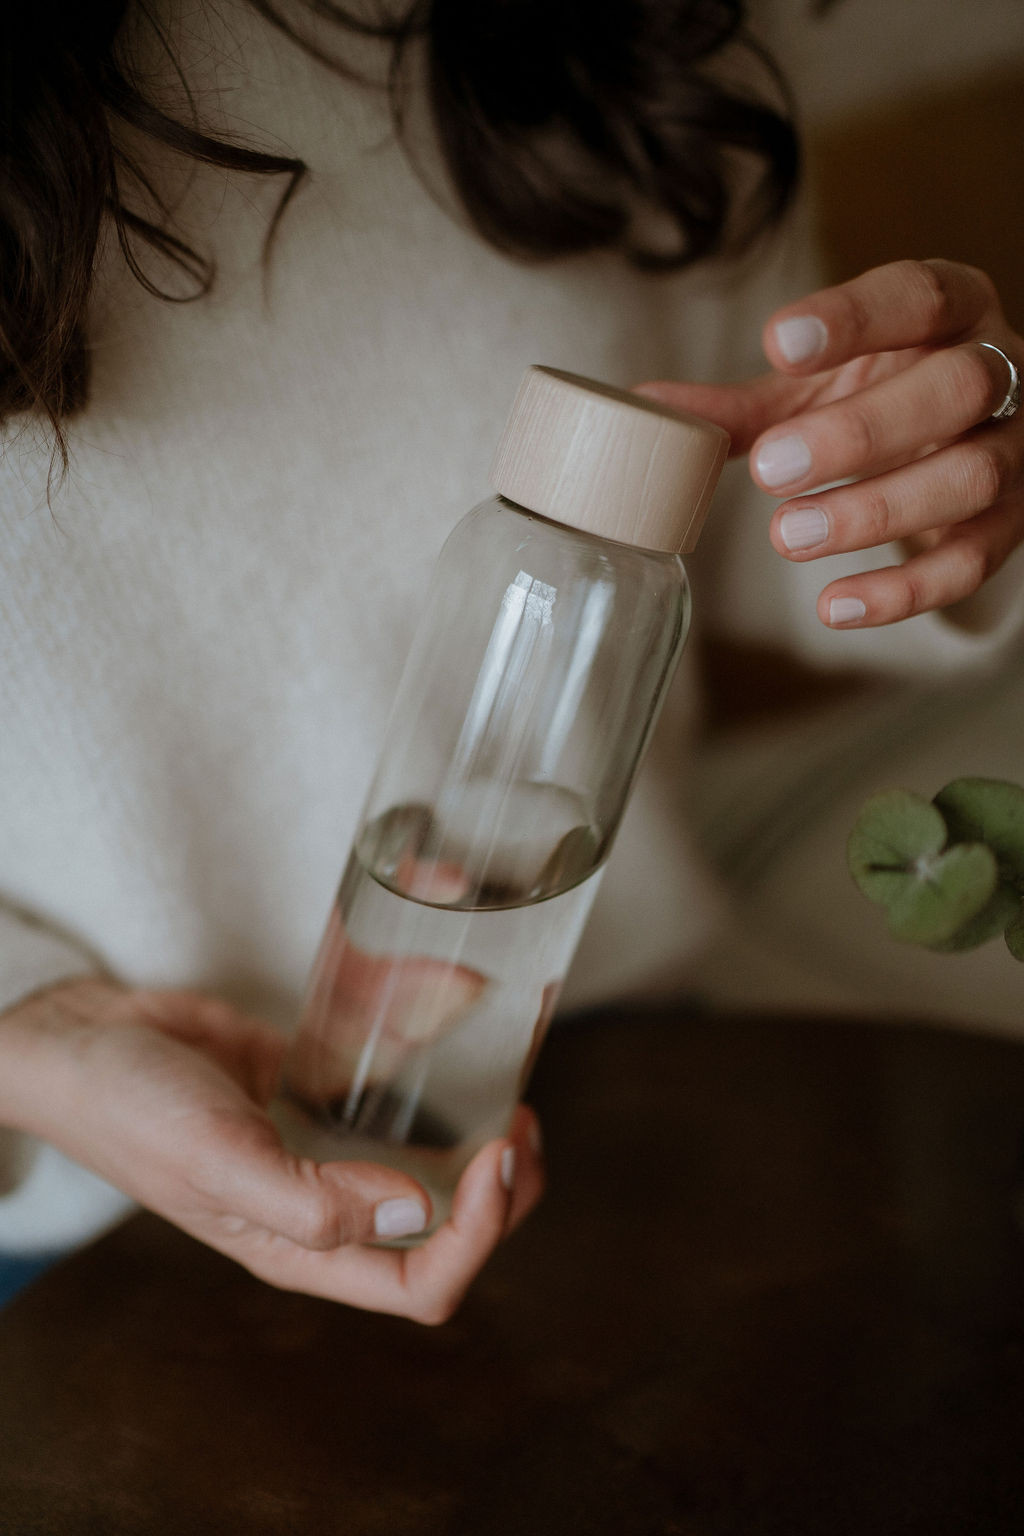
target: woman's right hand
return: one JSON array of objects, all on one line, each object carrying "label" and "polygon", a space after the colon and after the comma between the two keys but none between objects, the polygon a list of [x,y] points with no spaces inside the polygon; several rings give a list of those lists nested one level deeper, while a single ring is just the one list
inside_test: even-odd
[{"label": "woman's right hand", "polygon": [[1024,416],[1011,401],[1024,367],[1024,337],[1011,329],[991,279],[975,268],[944,260],[893,262],[788,305],[769,318],[762,337],[773,372],[736,385],[705,385],[664,381],[641,386],[641,392],[679,410],[705,415],[731,433],[733,454],[750,453],[752,475],[763,490],[784,499],[773,515],[769,533],[777,553],[800,563],[851,552],[903,546],[900,560],[830,580],[818,597],[818,615],[826,625],[846,629],[891,624],[928,611],[953,607],[974,596],[1024,540]]},{"label": "woman's right hand", "polygon": [[458,1184],[450,1218],[420,1247],[401,1250],[364,1246],[378,1237],[408,1235],[428,1225],[431,1202],[419,1183],[395,1170],[356,1161],[319,1164],[286,1151],[267,1112],[286,1042],[277,1031],[206,995],[185,991],[130,991],[99,979],[82,979],[54,986],[0,1016],[0,1121],[40,1136],[176,1225],[274,1285],[430,1323],[446,1321],[498,1241],[536,1205],[544,1186],[535,1117],[520,1106],[508,1138],[491,1142],[478,1153]]}]

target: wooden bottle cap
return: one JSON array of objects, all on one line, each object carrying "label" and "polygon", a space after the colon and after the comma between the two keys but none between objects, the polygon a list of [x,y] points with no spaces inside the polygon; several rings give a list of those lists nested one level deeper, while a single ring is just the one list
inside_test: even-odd
[{"label": "wooden bottle cap", "polygon": [[501,495],[527,509],[596,535],[651,550],[683,554],[694,548],[730,445],[727,432],[702,418],[681,414],[645,397],[548,367],[532,366],[525,373],[491,468],[491,484]]}]

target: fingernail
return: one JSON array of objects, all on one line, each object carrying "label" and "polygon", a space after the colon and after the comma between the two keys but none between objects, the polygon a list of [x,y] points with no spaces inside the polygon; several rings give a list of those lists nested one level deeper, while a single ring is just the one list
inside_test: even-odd
[{"label": "fingernail", "polygon": [[509,1146],[502,1150],[500,1161],[500,1174],[501,1182],[506,1191],[511,1191],[514,1185],[516,1166],[516,1156],[514,1147]]},{"label": "fingernail", "polygon": [[800,316],[781,321],[774,328],[776,344],[786,361],[796,364],[807,361],[823,353],[828,341],[828,332],[824,322],[814,316]]},{"label": "fingernail", "polygon": [[758,475],[764,484],[771,487],[784,485],[797,481],[807,474],[811,466],[811,453],[804,439],[800,435],[792,434],[763,443],[757,454],[755,463]]},{"label": "fingernail", "polygon": [[375,1207],[374,1218],[375,1233],[379,1237],[400,1237],[422,1232],[427,1224],[427,1213],[422,1204],[414,1198],[400,1197],[382,1201]]},{"label": "fingernail", "polygon": [[783,514],[779,523],[780,537],[788,550],[797,551],[809,549],[820,545],[825,542],[829,531],[828,521],[824,513],[817,507],[806,507],[792,510]]},{"label": "fingernail", "polygon": [[858,598],[835,598],[830,601],[829,610],[829,621],[833,626],[855,622],[863,618],[866,613],[866,604]]}]

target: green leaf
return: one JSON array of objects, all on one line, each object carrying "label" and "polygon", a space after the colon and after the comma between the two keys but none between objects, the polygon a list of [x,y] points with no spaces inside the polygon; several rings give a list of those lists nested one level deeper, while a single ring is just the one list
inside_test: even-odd
[{"label": "green leaf", "polygon": [[934,946],[948,941],[985,908],[996,889],[998,874],[995,855],[981,843],[954,846],[903,877],[903,887],[886,903],[890,931],[904,941]]},{"label": "green leaf", "polygon": [[994,854],[982,844],[959,844],[946,848],[947,830],[942,814],[924,797],[902,790],[882,792],[866,802],[849,839],[847,851],[850,871],[863,893],[886,908],[890,930],[900,940],[933,946],[948,944],[989,906],[996,892],[999,872]]},{"label": "green leaf", "polygon": [[943,817],[925,797],[903,790],[880,792],[865,802],[847,843],[848,864],[856,884],[869,899],[886,904],[902,889],[898,878],[913,870],[920,859],[937,855],[946,844],[948,833]]},{"label": "green leaf", "polygon": [[1017,961],[1024,961],[1024,910],[1021,910],[1015,920],[1007,926],[1005,933],[1005,941],[1010,952]]},{"label": "green leaf", "polygon": [[936,795],[934,802],[945,819],[952,843],[986,843],[995,853],[1003,881],[1024,883],[1024,787],[1011,782],[992,779],[965,777],[950,782]]},{"label": "green leaf", "polygon": [[932,949],[945,952],[962,952],[976,948],[1003,933],[1021,911],[1021,900],[1012,886],[999,882],[990,900],[980,912],[952,934],[949,939],[929,945]]}]

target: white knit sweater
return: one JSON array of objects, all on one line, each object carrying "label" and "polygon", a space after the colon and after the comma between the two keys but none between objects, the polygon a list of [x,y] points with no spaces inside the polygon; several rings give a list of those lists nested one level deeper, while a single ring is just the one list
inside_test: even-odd
[{"label": "white knit sweater", "polygon": [[[455,519],[486,494],[489,456],[523,367],[537,360],[626,385],[646,377],[735,377],[757,366],[759,324],[772,307],[812,285],[806,267],[780,246],[727,274],[644,280],[608,257],[519,266],[494,253],[428,193],[391,136],[380,96],[344,84],[265,28],[246,7],[223,6],[231,35],[181,41],[208,122],[308,161],[313,174],[282,222],[266,286],[260,248],[279,185],[154,161],[157,175],[176,184],[178,224],[218,259],[216,291],[197,304],[166,305],[141,291],[112,251],[103,265],[93,324],[95,370],[90,406],[72,429],[72,472],[46,507],[47,444],[30,424],[8,441],[0,481],[0,899],[0,1007],[56,980],[99,965],[127,984],[205,988],[285,1025],[291,1022],[365,789],[430,564]],[[591,1000],[676,979],[717,911],[718,895],[688,851],[683,768],[691,682],[683,677],[619,845],[576,971],[572,1000]],[[820,572],[785,566],[763,539],[769,502],[736,477],[713,511],[700,603],[730,609],[745,633],[813,645],[840,664],[866,657],[968,661],[992,644],[930,619],[878,636],[829,635],[813,616]],[[56,1216],[53,1192],[0,1198],[0,1246],[33,1246],[80,1236],[78,1215]]]}]

